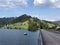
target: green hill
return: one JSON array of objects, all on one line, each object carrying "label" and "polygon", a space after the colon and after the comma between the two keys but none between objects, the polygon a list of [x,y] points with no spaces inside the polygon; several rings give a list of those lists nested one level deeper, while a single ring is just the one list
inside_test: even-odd
[{"label": "green hill", "polygon": [[23,22],[28,20],[33,17],[26,15],[28,14],[24,14],[18,17],[13,20],[12,21],[11,23]]},{"label": "green hill", "polygon": [[38,21],[39,19],[35,17],[33,17],[29,16],[25,14],[23,15],[18,17],[11,21],[11,23],[9,24],[4,25],[2,28],[7,29],[23,29],[31,31],[35,31],[38,30],[38,25],[37,27]]},{"label": "green hill", "polygon": [[26,14],[24,14],[20,16],[15,18],[8,23],[4,25],[1,26],[1,28],[8,29],[23,29],[31,31],[35,31],[39,29],[39,28],[44,29],[51,29],[60,30],[60,26],[55,24],[55,23],[43,20],[41,20],[35,17],[32,17]]},{"label": "green hill", "polygon": [[40,23],[40,28],[43,29],[49,29],[60,30],[60,26],[52,22],[47,21],[43,20],[41,20]]}]

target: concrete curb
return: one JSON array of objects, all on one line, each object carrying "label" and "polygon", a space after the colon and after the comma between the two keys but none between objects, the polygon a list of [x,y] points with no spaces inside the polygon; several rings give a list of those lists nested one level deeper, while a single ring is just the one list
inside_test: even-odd
[{"label": "concrete curb", "polygon": [[40,29],[40,35],[41,41],[41,45],[43,45],[43,42],[42,33]]},{"label": "concrete curb", "polygon": [[42,34],[41,30],[39,30],[39,42],[40,44],[38,45],[43,45],[43,41]]}]

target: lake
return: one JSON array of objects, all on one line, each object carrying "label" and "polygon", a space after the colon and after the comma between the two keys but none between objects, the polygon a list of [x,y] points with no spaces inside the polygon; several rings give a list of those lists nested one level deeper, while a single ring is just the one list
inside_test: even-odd
[{"label": "lake", "polygon": [[[38,45],[38,43],[39,31],[33,32],[32,32],[25,30],[17,30],[11,29],[13,30],[9,29],[0,29],[0,45]],[[24,32],[27,32],[28,35],[24,35]]]}]

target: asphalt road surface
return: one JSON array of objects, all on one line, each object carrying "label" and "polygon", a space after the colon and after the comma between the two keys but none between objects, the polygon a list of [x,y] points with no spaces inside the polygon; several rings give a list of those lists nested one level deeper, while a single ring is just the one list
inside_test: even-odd
[{"label": "asphalt road surface", "polygon": [[41,30],[43,38],[43,41],[44,45],[60,45],[60,34],[51,32],[45,30]]}]

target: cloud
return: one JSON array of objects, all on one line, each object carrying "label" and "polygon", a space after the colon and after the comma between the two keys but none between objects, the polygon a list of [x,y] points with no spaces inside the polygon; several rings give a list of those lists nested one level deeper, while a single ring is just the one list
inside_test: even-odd
[{"label": "cloud", "polygon": [[28,3],[27,4],[27,0],[0,0],[0,8],[11,8],[22,7],[27,7]]},{"label": "cloud", "polygon": [[55,21],[57,20],[51,19],[45,19],[43,20],[50,21]]},{"label": "cloud", "polygon": [[34,6],[46,7],[58,8],[60,8],[60,0],[34,0],[33,4],[34,2]]}]

